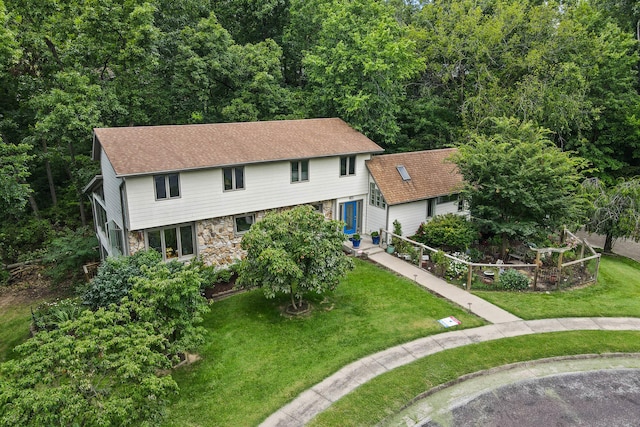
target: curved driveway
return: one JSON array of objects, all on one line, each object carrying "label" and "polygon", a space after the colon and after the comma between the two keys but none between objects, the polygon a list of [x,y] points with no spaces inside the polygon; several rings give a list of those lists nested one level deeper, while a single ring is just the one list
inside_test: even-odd
[{"label": "curved driveway", "polygon": [[339,399],[366,382],[397,367],[410,363],[420,358],[448,349],[476,343],[510,337],[540,333],[579,330],[607,330],[611,331],[632,330],[640,330],[640,318],[560,318],[527,321],[523,320],[443,333],[423,338],[388,349],[366,357],[346,366],[299,396],[265,420],[260,426],[267,427],[294,427],[303,426],[318,414],[326,409]]}]

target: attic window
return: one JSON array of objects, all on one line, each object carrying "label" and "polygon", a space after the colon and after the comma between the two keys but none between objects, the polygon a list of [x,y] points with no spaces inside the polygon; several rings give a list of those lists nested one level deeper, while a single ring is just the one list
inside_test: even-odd
[{"label": "attic window", "polygon": [[400,165],[396,167],[398,168],[397,169],[403,180],[403,181],[407,181],[411,180],[411,178],[408,172],[405,167],[406,166]]}]

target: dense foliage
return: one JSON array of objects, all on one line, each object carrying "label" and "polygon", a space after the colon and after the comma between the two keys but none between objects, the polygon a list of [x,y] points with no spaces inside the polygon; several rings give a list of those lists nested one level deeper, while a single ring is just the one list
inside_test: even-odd
[{"label": "dense foliage", "polygon": [[508,269],[500,274],[497,283],[497,284],[500,289],[509,290],[524,290],[528,289],[529,284],[530,280],[528,276],[514,269]]},{"label": "dense foliage", "polygon": [[[205,330],[198,325],[209,306],[200,294],[201,280],[198,269],[189,266],[164,264],[156,253],[150,252],[127,258],[122,265],[111,259],[99,272],[100,286],[88,291],[86,299],[92,302],[95,309],[91,310],[71,300],[49,303],[39,307],[33,317],[38,331],[32,338],[16,348],[17,358],[0,365],[0,424],[10,426],[70,425],[157,425],[170,396],[177,391],[177,385],[166,370],[179,361],[180,354],[193,349],[202,343]],[[95,292],[104,291],[110,299],[95,299]]]},{"label": "dense foliage", "polygon": [[[33,214],[51,223],[52,229],[72,228],[90,221],[87,200],[80,190],[96,172],[96,164],[90,160],[92,127],[266,120],[309,117],[339,116],[391,152],[438,148],[464,142],[469,132],[483,132],[494,117],[512,116],[550,130],[549,140],[561,150],[574,150],[597,168],[594,173],[605,182],[637,174],[640,164],[640,104],[636,31],[640,11],[633,1],[572,1],[454,0],[450,1],[366,0],[187,0],[179,2],[165,0],[33,2],[0,0],[0,206],[5,214],[0,220],[0,233]],[[2,251],[3,263],[15,262],[22,254]]]},{"label": "dense foliage", "polygon": [[493,127],[483,132],[472,133],[467,144],[461,145],[453,158],[465,180],[465,195],[469,200],[469,207],[471,214],[483,233],[501,236],[503,245],[514,239],[522,240],[583,221],[584,200],[577,196],[583,177],[583,170],[586,166],[585,160],[558,149],[548,138],[549,132],[529,122],[521,122],[515,119],[495,119]]},{"label": "dense foliage", "polygon": [[282,212],[271,212],[253,226],[242,238],[242,248],[247,251],[247,257],[240,263],[238,284],[247,287],[262,287],[267,298],[273,298],[279,293],[291,295],[292,307],[296,308],[304,295],[311,292],[321,294],[336,287],[339,281],[353,266],[353,261],[344,254],[342,246],[346,238],[339,221],[325,219],[324,215],[316,211],[310,206],[301,206]]},{"label": "dense foliage", "polygon": [[464,251],[469,248],[474,241],[478,239],[478,233],[474,224],[465,217],[460,215],[450,214],[436,216],[426,223],[421,224],[416,234],[413,239],[429,246],[437,248],[444,248],[455,251]]}]

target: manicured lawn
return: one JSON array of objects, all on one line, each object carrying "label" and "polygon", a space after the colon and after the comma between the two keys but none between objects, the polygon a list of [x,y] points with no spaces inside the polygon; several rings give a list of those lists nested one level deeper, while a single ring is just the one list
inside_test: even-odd
[{"label": "manicured lawn", "polygon": [[203,359],[192,366],[177,371],[174,376],[180,387],[180,395],[170,407],[167,425],[182,426],[249,426],[256,425],[300,393],[352,361],[389,347],[424,336],[444,331],[436,319],[452,315],[461,320],[463,328],[483,325],[483,321],[431,295],[410,282],[357,259],[357,267],[341,285],[325,300],[319,299],[314,302],[315,311],[308,317],[292,319],[282,316],[278,305],[287,302],[266,300],[260,290],[238,295],[213,304],[211,312],[205,320],[205,327],[209,330],[208,343],[199,352]]},{"label": "manicured lawn", "polygon": [[29,328],[31,320],[30,305],[14,305],[16,306],[3,307],[0,311],[0,363],[14,357],[13,348],[26,340],[29,336]]},{"label": "manicured lawn", "polygon": [[316,427],[325,426],[369,426],[374,425],[399,410],[419,394],[437,385],[445,383],[466,374],[510,363],[563,355],[600,353],[609,352],[640,352],[640,332],[580,331],[576,332],[552,333],[511,338],[471,345],[446,351],[429,356],[380,376],[363,385],[331,406],[328,410],[318,415],[309,425]]},{"label": "manicured lawn", "polygon": [[562,291],[555,291],[548,294],[540,292],[535,293],[531,292],[522,293],[510,292],[474,291],[473,293],[486,300],[495,304],[524,319],[532,319],[562,317],[589,317],[596,316],[619,317],[640,317],[640,263],[626,258],[603,256],[601,263],[598,284],[581,289]]}]

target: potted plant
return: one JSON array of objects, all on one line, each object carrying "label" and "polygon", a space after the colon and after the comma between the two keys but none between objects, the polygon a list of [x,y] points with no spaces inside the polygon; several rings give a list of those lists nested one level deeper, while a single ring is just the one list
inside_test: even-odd
[{"label": "potted plant", "polygon": [[358,233],[352,235],[351,240],[354,248],[359,248],[361,241],[361,237]]},{"label": "potted plant", "polygon": [[371,232],[372,243],[376,245],[378,245],[380,242],[380,236],[378,231],[375,231]]}]

